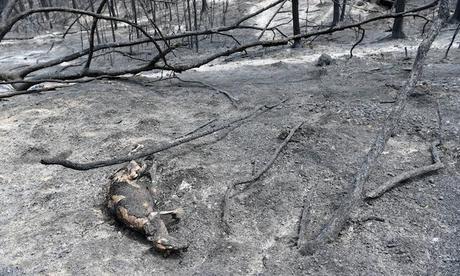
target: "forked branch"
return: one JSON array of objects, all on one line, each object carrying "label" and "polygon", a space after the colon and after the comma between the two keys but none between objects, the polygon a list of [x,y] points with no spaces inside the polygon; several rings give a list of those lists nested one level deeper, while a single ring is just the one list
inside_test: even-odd
[{"label": "forked branch", "polygon": [[[433,42],[446,22],[445,17],[439,16],[434,22],[426,38],[424,38],[418,48],[417,55],[414,61],[410,77],[403,88],[398,92],[397,99],[389,115],[384,122],[373,144],[358,169],[350,185],[346,196],[340,206],[330,219],[321,228],[320,232],[311,238],[307,235],[299,236],[298,247],[302,255],[312,254],[319,248],[323,247],[328,243],[333,241],[337,238],[350,217],[352,211],[360,205],[364,199],[363,190],[368,177],[378,158],[384,149],[387,142],[397,127],[404,112],[408,96],[414,89],[421,77],[424,64],[427,54]],[[448,0],[442,0],[440,4],[440,14],[444,13],[441,10],[445,7],[444,2]],[[308,225],[301,225],[300,227],[308,227]]]},{"label": "forked branch", "polygon": [[76,170],[87,170],[119,164],[133,160],[142,158],[180,145],[206,136],[227,128],[246,122],[250,119],[268,111],[286,101],[286,99],[274,105],[264,105],[256,109],[252,112],[242,117],[221,124],[216,126],[214,125],[203,131],[199,132],[171,141],[159,144],[134,155],[126,156],[104,160],[85,163],[74,162],[66,159],[58,158],[45,158],[41,160],[41,163],[45,165],[59,165]]}]

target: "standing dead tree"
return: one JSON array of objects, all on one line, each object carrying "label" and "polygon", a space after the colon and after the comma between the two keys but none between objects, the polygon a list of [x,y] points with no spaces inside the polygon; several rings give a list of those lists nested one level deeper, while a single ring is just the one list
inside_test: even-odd
[{"label": "standing dead tree", "polygon": [[458,22],[456,23],[460,22],[460,0],[457,0],[455,11],[450,20],[451,23]]},{"label": "standing dead tree", "polygon": [[[392,30],[392,36],[390,36],[394,39],[401,39],[406,37],[406,36],[403,31],[403,17],[395,17],[394,22]],[[397,13],[404,12],[405,8],[405,1],[407,0],[396,0],[395,5],[395,12]]]},{"label": "standing dead tree", "polygon": [[[403,89],[401,89],[397,97],[397,100],[388,116],[384,122],[373,144],[358,169],[348,189],[347,194],[341,205],[328,222],[323,225],[319,233],[311,239],[306,235],[299,236],[298,247],[301,254],[306,255],[312,254],[320,248],[333,241],[337,238],[349,219],[353,210],[363,203],[364,199],[364,186],[371,171],[380,155],[384,149],[387,142],[398,126],[407,102],[407,97],[414,89],[421,77],[424,64],[427,54],[432,44],[447,20],[443,14],[445,14],[446,4],[447,0],[441,0],[439,4],[439,15],[432,25],[430,30],[419,46],[416,57],[413,64],[411,74]],[[300,229],[299,233],[306,233],[306,228],[310,225],[300,225]],[[302,216],[308,215],[308,210],[303,210]],[[306,218],[301,218],[300,222],[308,222]]]},{"label": "standing dead tree", "polygon": [[[89,39],[89,52],[87,60],[83,68],[84,72],[89,70],[92,59],[94,52],[94,36],[97,28],[97,24],[99,19],[97,17],[93,19],[93,22],[91,28]],[[107,2],[107,0],[102,0],[102,1],[97,9],[96,14],[101,14],[103,9]]]},{"label": "standing dead tree", "polygon": [[333,2],[333,19],[331,24],[332,26],[336,26],[340,20],[340,5],[341,7],[339,0],[332,0]]},{"label": "standing dead tree", "polygon": [[[115,48],[124,47],[149,43],[153,43],[158,51],[158,55],[147,64],[133,69],[108,72],[102,72],[94,70],[83,70],[79,73],[67,74],[49,74],[34,76],[35,82],[26,82],[22,85],[16,85],[16,89],[21,90],[26,89],[32,85],[40,83],[40,79],[48,79],[52,78],[59,79],[75,79],[105,75],[135,74],[144,71],[155,69],[167,69],[179,72],[184,70],[183,67],[176,70],[171,66],[166,63],[166,59],[158,42],[166,42],[171,40],[210,34],[219,34],[223,32],[241,28],[244,29],[261,29],[248,26],[242,26],[242,23],[255,16],[271,8],[285,0],[279,0],[242,18],[230,26],[224,26],[216,29],[201,31],[193,31],[187,32],[177,35],[171,35],[167,37],[161,36],[153,37],[142,27],[137,24],[126,19],[110,16],[106,16],[97,12],[61,7],[38,8],[25,11],[10,18],[0,25],[0,42],[16,23],[34,14],[55,12],[89,16],[99,20],[105,20],[123,23],[127,24],[139,31],[148,38],[135,41],[109,43],[92,47],[85,49],[80,52],[46,62],[33,65],[17,72],[0,72],[0,80],[9,81],[19,81],[25,79],[27,75],[37,71],[77,59],[86,55],[92,55],[93,52],[111,48]],[[163,61],[162,65],[157,64],[159,60]],[[166,54],[172,51],[166,50]]]},{"label": "standing dead tree", "polygon": [[[285,37],[286,38],[251,42],[209,55],[199,60],[184,64],[179,63],[171,64],[167,62],[166,56],[173,51],[175,47],[181,47],[180,42],[174,47],[161,48],[159,43],[164,42],[165,45],[169,45],[169,41],[186,38],[214,34],[223,34],[228,31],[239,29],[262,30],[266,29],[242,24],[252,18],[284,2],[284,0],[278,0],[256,11],[241,18],[231,25],[205,30],[193,31],[177,34],[152,36],[142,27],[127,19],[105,15],[100,13],[83,10],[61,7],[39,8],[25,11],[10,18],[0,25],[0,42],[16,23],[33,14],[58,12],[89,16],[94,19],[112,21],[126,24],[142,33],[146,38],[133,41],[116,42],[101,44],[61,57],[41,63],[35,64],[13,72],[0,72],[0,80],[4,80],[1,84],[14,83],[17,90],[24,90],[36,84],[53,81],[72,80],[92,78],[99,78],[105,76],[112,77],[127,74],[135,74],[156,69],[180,72],[199,67],[216,59],[252,48],[259,47],[270,47],[286,45],[304,38],[314,37],[337,32],[352,28],[359,28],[363,25],[383,19],[404,16],[411,16],[421,11],[435,6],[438,1],[400,13],[391,14],[374,17],[360,22],[317,31],[308,33],[301,33]],[[37,71],[57,66],[65,62],[74,61],[93,52],[144,44],[151,43],[155,46],[157,54],[148,62],[126,69],[110,70],[84,69],[77,72],[50,72],[28,76]]]},{"label": "standing dead tree", "polygon": [[345,17],[346,10],[347,4],[347,0],[343,0],[341,6],[340,17],[340,21],[344,21]]},{"label": "standing dead tree", "polygon": [[[300,35],[300,31],[299,14],[299,4],[298,0],[292,0],[292,8],[293,28],[293,34],[296,35]],[[293,47],[295,48],[300,46],[300,38],[295,38],[294,41]]]}]

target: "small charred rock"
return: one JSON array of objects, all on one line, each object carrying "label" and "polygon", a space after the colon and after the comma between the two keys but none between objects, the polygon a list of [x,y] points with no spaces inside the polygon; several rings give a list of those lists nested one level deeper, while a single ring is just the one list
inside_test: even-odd
[{"label": "small charred rock", "polygon": [[319,67],[326,66],[333,64],[334,62],[333,58],[330,55],[326,54],[322,54],[318,59],[316,66],[321,66]]}]

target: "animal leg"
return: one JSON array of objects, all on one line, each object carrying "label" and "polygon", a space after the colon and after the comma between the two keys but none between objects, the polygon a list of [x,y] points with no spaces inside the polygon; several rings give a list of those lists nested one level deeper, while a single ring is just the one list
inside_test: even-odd
[{"label": "animal leg", "polygon": [[163,218],[176,221],[177,222],[181,220],[183,218],[184,212],[183,208],[178,208],[173,210],[167,211],[160,211],[159,213],[162,218]]},{"label": "animal leg", "polygon": [[168,231],[164,222],[161,218],[159,213],[157,212],[151,212],[148,217],[148,221],[144,226],[144,230],[146,234],[148,237],[148,239],[152,241],[163,236],[167,236],[169,235]]},{"label": "animal leg", "polygon": [[164,222],[161,218],[160,213],[156,212],[152,212],[148,217],[149,221],[146,225],[146,234],[148,235],[148,239],[153,242],[155,249],[165,254],[169,254],[171,252],[184,250],[188,248],[188,243],[180,240],[176,238],[169,235],[168,231]]}]

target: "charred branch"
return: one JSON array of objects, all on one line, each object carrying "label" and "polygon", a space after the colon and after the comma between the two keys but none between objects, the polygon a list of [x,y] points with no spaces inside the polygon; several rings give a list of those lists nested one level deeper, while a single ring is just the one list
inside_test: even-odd
[{"label": "charred branch", "polygon": [[[377,160],[384,149],[387,142],[396,129],[404,112],[407,101],[407,96],[414,90],[416,85],[421,78],[425,60],[432,43],[439,33],[447,20],[441,16],[436,19],[427,36],[421,43],[418,48],[417,55],[414,61],[410,77],[403,88],[399,91],[396,102],[393,107],[390,113],[384,122],[373,144],[360,165],[348,189],[347,194],[341,205],[333,215],[330,220],[323,225],[319,233],[310,239],[307,235],[299,237],[298,247],[302,255],[311,255],[318,249],[335,240],[339,235],[345,225],[350,218],[351,212],[361,204],[364,199],[363,190],[368,177]],[[443,7],[442,2],[447,0],[442,0],[440,6],[441,11]]]},{"label": "charred branch", "polygon": [[285,101],[283,101],[274,105],[264,105],[256,109],[252,112],[239,118],[220,124],[222,125],[213,126],[204,131],[195,133],[191,135],[168,142],[162,143],[149,149],[147,149],[134,155],[104,160],[85,163],[74,162],[66,159],[56,158],[46,158],[41,160],[41,163],[45,165],[60,165],[71,169],[84,171],[123,163],[149,156],[154,154],[180,145],[203,137],[207,136],[224,129],[230,128],[236,125],[246,122],[250,119],[272,109]]},{"label": "charred branch", "polygon": [[436,147],[440,144],[435,142],[431,145],[431,150],[432,158],[434,163],[430,165],[425,166],[412,170],[403,173],[392,178],[374,190],[367,193],[365,199],[368,200],[375,199],[380,197],[387,192],[401,185],[406,181],[438,170],[444,168],[444,164],[441,161]]},{"label": "charred branch", "polygon": [[[245,26],[241,24],[250,18],[267,10],[283,2],[284,1],[276,1],[270,5],[242,18],[232,25],[204,31],[188,32],[176,35],[157,37],[150,36],[144,29],[128,20],[75,9],[54,7],[37,9],[27,11],[20,14],[7,21],[6,25],[0,26],[0,38],[4,37],[14,24],[32,14],[46,12],[66,12],[90,16],[96,19],[113,21],[125,23],[137,29],[149,38],[130,42],[109,43],[95,46],[92,51],[89,48],[73,54],[29,67],[24,69],[19,72],[9,73],[3,73],[0,77],[4,80],[18,80],[23,79],[30,73],[74,60],[94,52],[110,48],[119,47],[124,47],[148,43],[153,43],[157,49],[159,54],[150,63],[132,69],[107,72],[101,72],[97,70],[89,70],[85,72],[76,73],[68,75],[64,74],[50,75],[51,74],[40,75],[32,77],[34,84],[42,83],[42,79],[76,79],[86,77],[95,77],[103,75],[109,75],[114,76],[124,74],[136,74],[140,72],[156,69],[170,70],[176,72],[181,72],[204,65],[218,58],[231,55],[235,53],[244,51],[251,48],[260,47],[270,47],[287,45],[292,41],[302,38],[316,37],[321,35],[330,34],[352,28],[362,28],[363,25],[380,20],[402,16],[410,16],[414,13],[434,7],[438,1],[400,13],[378,16],[356,23],[318,31],[290,36],[282,39],[263,41],[259,41],[237,46],[231,49],[214,54],[204,58],[196,62],[188,64],[176,64],[172,65],[165,63],[167,54],[171,52],[170,48],[162,51],[158,43],[160,41],[168,41],[193,36],[220,33],[240,28],[246,28],[264,30],[264,28]],[[27,86],[21,86],[16,89],[27,89]],[[159,60],[163,60],[163,65],[158,64]]]},{"label": "charred branch", "polygon": [[233,192],[236,187],[240,185],[247,185],[246,188],[251,184],[255,182],[261,178],[272,166],[284,148],[285,148],[292,138],[296,131],[300,129],[304,122],[302,122],[292,129],[289,134],[284,140],[282,144],[278,147],[271,157],[269,162],[262,168],[258,172],[247,178],[233,183],[228,184],[222,200],[221,211],[221,223],[224,233],[229,234],[231,229],[230,225],[228,221],[229,208],[231,198],[235,196]]}]

